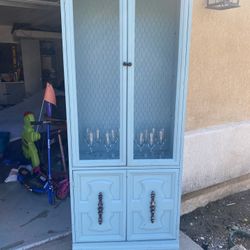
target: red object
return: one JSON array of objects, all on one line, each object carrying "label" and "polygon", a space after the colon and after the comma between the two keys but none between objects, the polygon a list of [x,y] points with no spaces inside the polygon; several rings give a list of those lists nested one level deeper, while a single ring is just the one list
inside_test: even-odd
[{"label": "red object", "polygon": [[25,112],[24,115],[24,117],[31,114],[34,115],[34,113],[30,112]]},{"label": "red object", "polygon": [[56,97],[55,92],[52,85],[49,83],[48,82],[45,90],[44,99],[45,101],[54,105],[56,105]]},{"label": "red object", "polygon": [[57,188],[56,195],[58,199],[63,200],[68,196],[69,192],[69,188],[70,188],[68,179],[65,179],[60,182],[59,183],[57,186]]}]

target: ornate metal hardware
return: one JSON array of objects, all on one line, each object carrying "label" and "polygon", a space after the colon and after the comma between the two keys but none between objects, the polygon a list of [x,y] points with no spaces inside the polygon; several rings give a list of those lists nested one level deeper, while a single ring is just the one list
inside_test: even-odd
[{"label": "ornate metal hardware", "polygon": [[99,192],[98,197],[98,223],[100,226],[103,222],[103,209],[104,211],[103,204],[103,193],[101,192]]},{"label": "ornate metal hardware", "polygon": [[218,10],[222,10],[227,9],[240,7],[240,0],[207,0],[207,8],[212,9]]},{"label": "ornate metal hardware", "polygon": [[154,191],[151,192],[151,196],[150,209],[151,216],[150,220],[151,218],[151,223],[154,223],[155,222],[155,218],[156,206],[155,197],[156,195]]},{"label": "ornate metal hardware", "polygon": [[130,62],[123,62],[123,66],[130,67],[132,66],[132,63]]}]

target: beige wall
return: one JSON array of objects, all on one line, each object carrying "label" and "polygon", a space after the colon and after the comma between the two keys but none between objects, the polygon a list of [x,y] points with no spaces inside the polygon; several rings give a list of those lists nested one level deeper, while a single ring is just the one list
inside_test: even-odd
[{"label": "beige wall", "polygon": [[220,11],[205,9],[205,0],[193,0],[193,19],[191,45],[191,51],[187,116],[186,130],[192,130],[230,122],[246,120],[250,120],[250,0],[240,0],[241,7],[235,9]]}]

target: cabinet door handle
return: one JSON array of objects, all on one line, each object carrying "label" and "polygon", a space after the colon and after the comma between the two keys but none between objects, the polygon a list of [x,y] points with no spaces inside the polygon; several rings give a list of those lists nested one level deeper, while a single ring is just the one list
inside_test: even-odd
[{"label": "cabinet door handle", "polygon": [[151,216],[150,221],[151,219],[151,223],[154,223],[155,222],[155,218],[156,206],[155,197],[156,195],[154,191],[152,191],[151,194],[150,210]]},{"label": "cabinet door handle", "polygon": [[103,193],[101,192],[99,192],[98,197],[98,224],[101,225],[102,225],[103,221],[103,209],[104,211],[103,204]]},{"label": "cabinet door handle", "polygon": [[123,66],[130,67],[132,66],[132,63],[130,62],[123,62]]}]

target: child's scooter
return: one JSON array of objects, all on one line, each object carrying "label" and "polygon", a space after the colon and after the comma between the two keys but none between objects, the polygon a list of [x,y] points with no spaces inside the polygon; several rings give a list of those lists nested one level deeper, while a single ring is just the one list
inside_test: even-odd
[{"label": "child's scooter", "polygon": [[[57,121],[51,121],[47,120],[45,121],[35,122],[31,122],[31,125],[45,125],[47,129],[47,143],[49,146],[47,147],[48,153],[47,151],[48,157],[48,163],[47,176],[43,174],[39,169],[35,171],[34,175],[32,175],[30,169],[24,168],[26,167],[21,167],[19,170],[18,180],[29,190],[36,193],[48,193],[49,204],[54,204],[55,196],[59,199],[64,199],[68,196],[69,192],[69,181],[67,173],[65,157],[64,152],[61,135],[61,130],[57,130],[58,142],[59,142],[61,158],[63,167],[63,175],[58,178],[52,178],[50,150],[51,141],[50,138],[51,133],[50,129],[53,124],[58,124],[63,122]],[[49,132],[48,130],[49,127]]]},{"label": "child's scooter", "polygon": [[47,140],[48,148],[47,146],[48,161],[47,176],[42,174],[42,172],[35,169],[34,175],[32,175],[30,169],[24,168],[26,167],[21,167],[19,170],[18,180],[29,190],[36,193],[48,193],[49,204],[54,204],[55,196],[59,199],[64,199],[68,196],[69,192],[69,182],[67,173],[65,157],[64,152],[61,135],[61,130],[57,130],[58,142],[59,142],[61,158],[63,167],[63,175],[59,178],[52,178],[50,150],[51,141],[50,138],[51,133],[50,129],[53,124],[59,124],[64,122],[60,121],[54,121],[44,120],[46,121],[35,122],[37,121],[31,122],[31,125],[45,125],[47,132]]},{"label": "child's scooter", "polygon": [[[41,172],[39,166],[35,166],[34,171],[36,175],[32,175],[28,169],[24,168],[20,168],[19,171],[18,180],[23,184],[31,191],[38,193],[48,193],[49,204],[55,204],[55,195],[60,199],[66,198],[69,192],[69,182],[66,169],[65,157],[64,154],[61,137],[60,130],[58,132],[58,138],[64,170],[64,178],[58,182],[53,181],[52,177],[51,164],[51,145],[50,132],[51,124],[58,123],[63,121],[56,121],[50,120],[40,121],[36,122],[33,115],[29,120],[27,136],[22,138],[23,142],[23,150],[26,158],[31,159],[33,167],[39,163],[40,163],[38,156],[37,150],[34,143],[35,141],[40,139],[40,134],[34,131],[33,126],[36,125],[46,125],[47,143],[48,167],[47,176],[44,176]],[[46,109],[47,117],[50,118],[52,117],[52,104],[56,105],[56,101],[54,91],[52,85],[47,84],[43,104],[46,100]],[[26,152],[30,152],[27,148],[27,145],[32,147],[31,154],[26,154]],[[30,138],[31,145],[27,144]]]},{"label": "child's scooter", "polygon": [[[65,199],[69,193],[69,180],[66,167],[66,162],[65,158],[64,151],[61,134],[61,130],[59,128],[55,133],[57,134],[60,151],[61,159],[63,167],[63,175],[62,173],[59,177],[53,176],[52,178],[52,172],[51,159],[50,154],[51,156],[51,147],[47,147],[48,153],[48,178],[48,188],[49,200],[54,197],[53,193],[55,190],[55,194],[58,199]],[[60,126],[60,125],[64,126],[65,122],[64,121],[56,120],[51,120],[47,120],[33,123],[35,124],[33,125],[45,125],[47,129],[47,144],[51,146],[52,142],[50,136],[51,136],[53,132],[51,133],[50,129],[53,125]],[[49,132],[48,130],[49,127]]]}]

